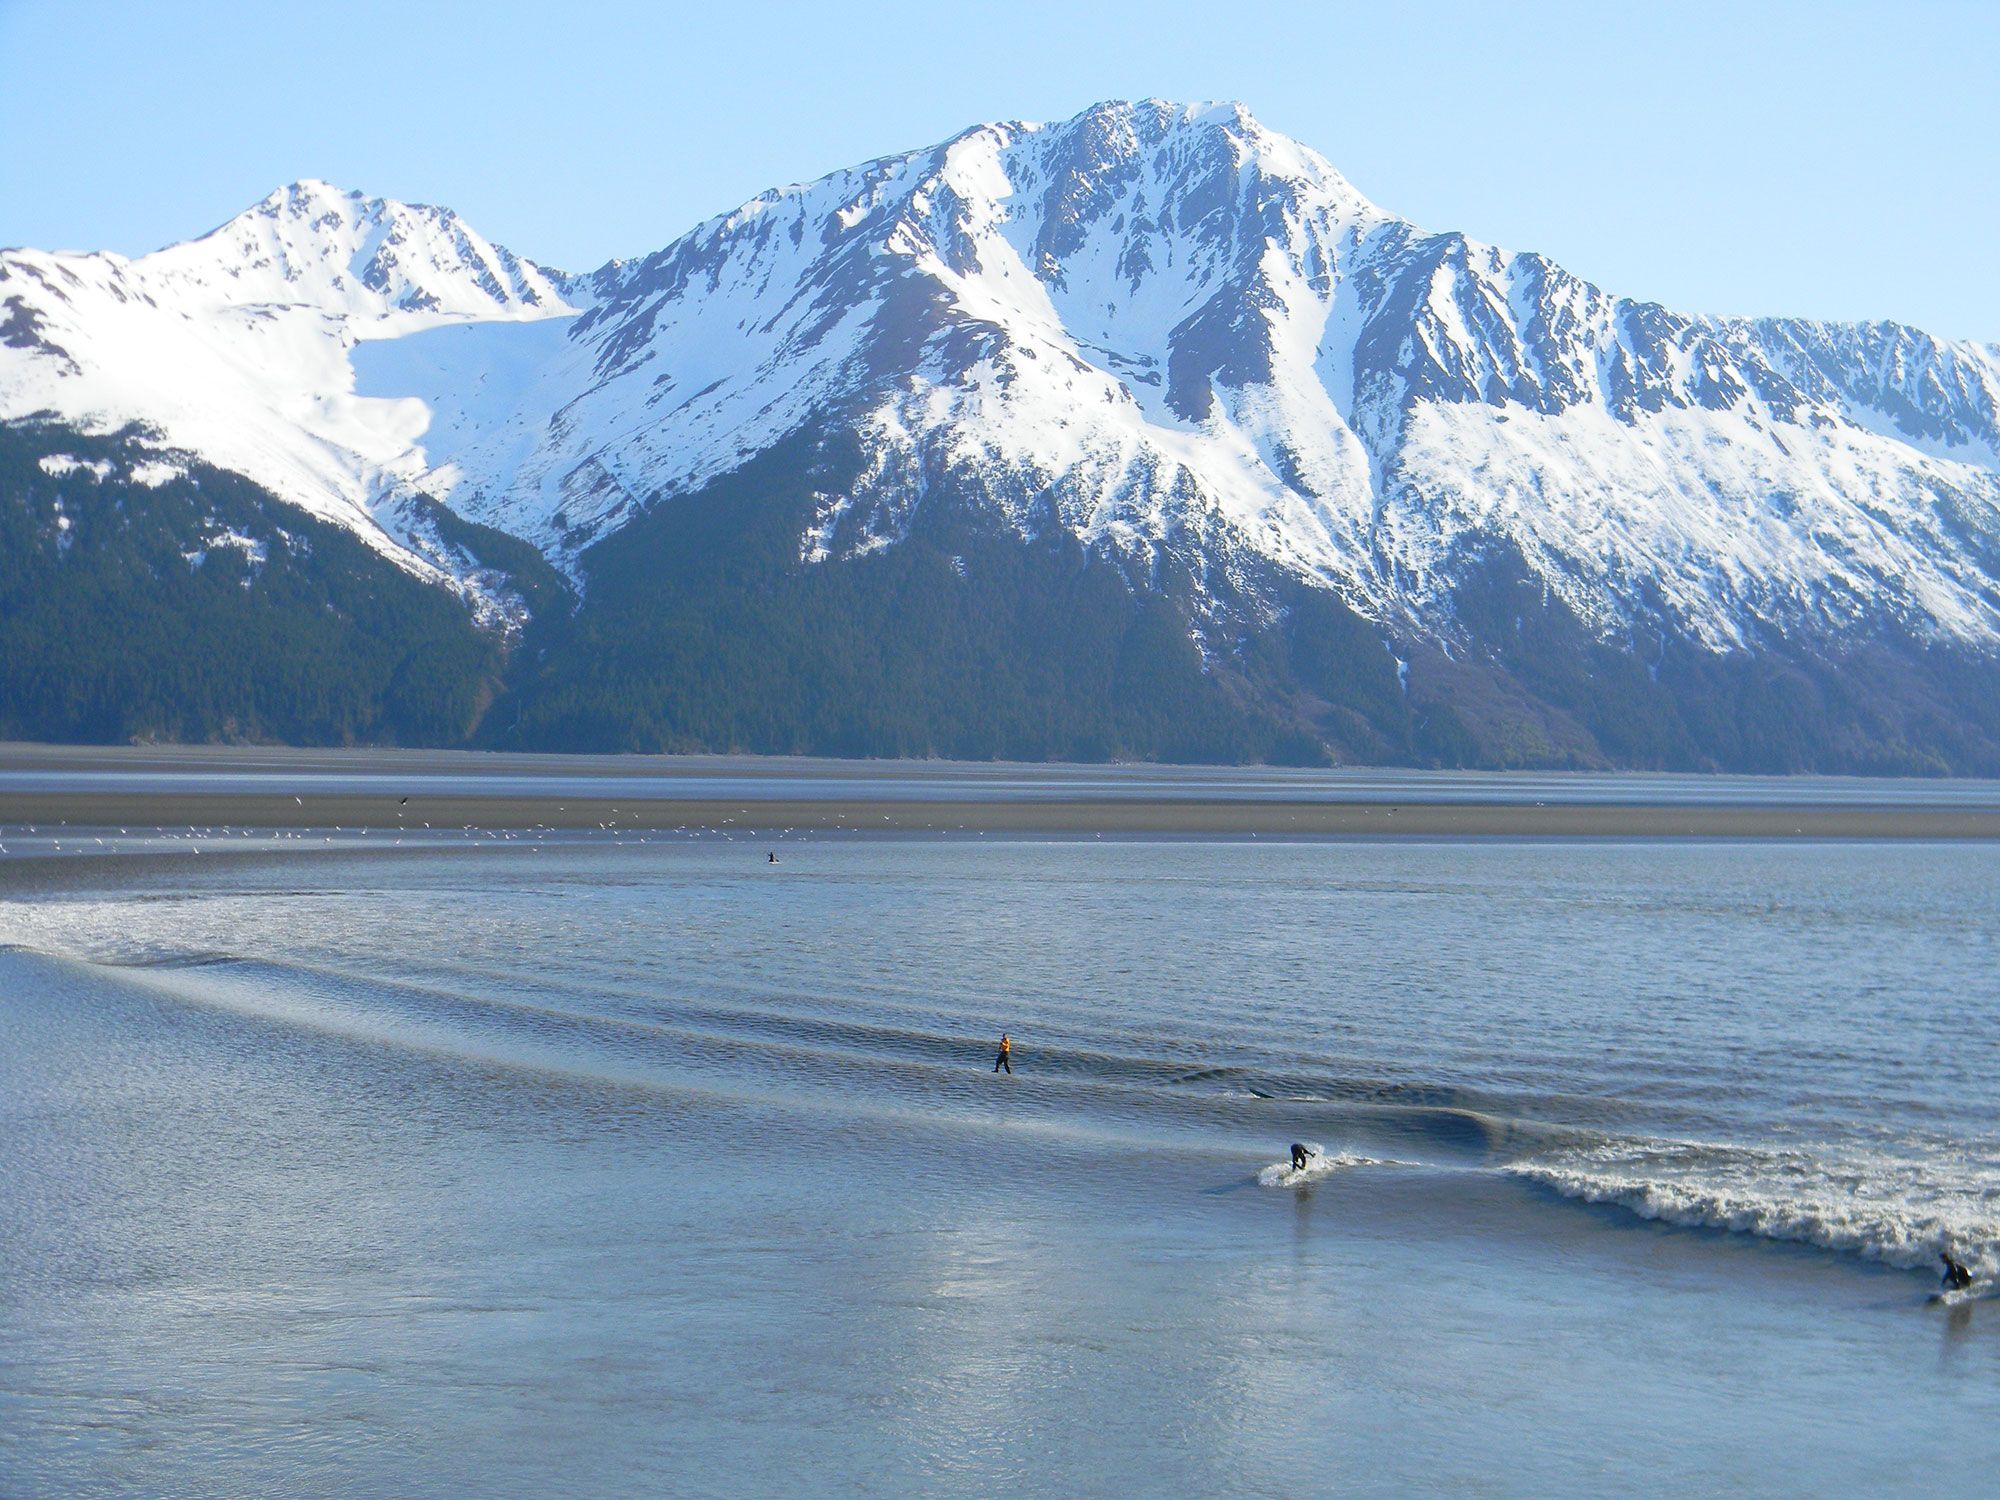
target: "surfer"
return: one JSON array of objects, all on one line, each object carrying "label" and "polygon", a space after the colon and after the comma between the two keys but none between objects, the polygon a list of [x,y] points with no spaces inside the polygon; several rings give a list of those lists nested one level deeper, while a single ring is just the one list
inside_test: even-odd
[{"label": "surfer", "polygon": [[1295,1142],[1290,1145],[1291,1164],[1294,1171],[1302,1171],[1306,1169],[1310,1158],[1310,1151],[1304,1144]]},{"label": "surfer", "polygon": [[1011,1040],[1008,1034],[1003,1033],[999,1043],[999,1048],[993,1072],[997,1074],[1004,1070],[1011,1077]]},{"label": "surfer", "polygon": [[773,851],[768,854],[768,863],[775,864],[779,862],[777,854]]},{"label": "surfer", "polygon": [[1948,1252],[1940,1251],[1940,1258],[1945,1268],[1942,1280],[1942,1288],[1947,1291],[1962,1290],[1971,1286],[1973,1282],[1973,1277],[1969,1270]]}]

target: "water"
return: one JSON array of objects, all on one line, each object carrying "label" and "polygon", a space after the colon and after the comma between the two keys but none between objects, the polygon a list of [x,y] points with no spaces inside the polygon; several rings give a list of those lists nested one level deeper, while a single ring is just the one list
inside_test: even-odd
[{"label": "water", "polygon": [[2000,808],[2000,780],[1550,772],[1417,772],[1384,768],[1302,769],[1209,766],[1020,764],[937,761],[852,762],[790,757],[501,755],[472,752],[226,748],[43,747],[0,744],[0,794],[116,792],[162,796],[216,794],[479,796],[641,802],[651,799],[886,801],[1114,801],[1192,797],[1229,802],[1477,804],[1884,808],[1990,812]]},{"label": "water", "polygon": [[[1984,1486],[2000,1451],[2000,1304],[1927,1305],[1939,1245],[2000,1271],[2000,849],[1972,843],[837,838],[758,840],[463,835],[397,851],[237,836],[194,854],[138,838],[0,863],[0,1494],[318,1494],[1194,1493],[1927,1492]],[[1343,1164],[1296,1188],[1258,1182],[1298,1139],[1321,1141]],[[1014,1078],[989,1072],[1002,1028],[1017,1042]]]}]

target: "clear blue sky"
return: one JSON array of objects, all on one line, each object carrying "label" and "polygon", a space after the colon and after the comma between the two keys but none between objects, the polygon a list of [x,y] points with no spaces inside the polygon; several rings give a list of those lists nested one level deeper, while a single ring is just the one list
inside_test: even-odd
[{"label": "clear blue sky", "polygon": [[1240,98],[1267,124],[1320,149],[1371,199],[1424,225],[1545,253],[1608,288],[1694,311],[1900,318],[1943,334],[2000,340],[2000,3],[1637,4],[1349,3],[1274,4],[899,0],[873,5],[708,3],[228,3],[224,0],[0,0],[0,244],[141,251],[209,229],[283,182],[311,175],[386,196],[448,204],[516,251],[575,270],[651,249],[765,187],[940,139],[984,118],[1061,119],[1104,97]]}]

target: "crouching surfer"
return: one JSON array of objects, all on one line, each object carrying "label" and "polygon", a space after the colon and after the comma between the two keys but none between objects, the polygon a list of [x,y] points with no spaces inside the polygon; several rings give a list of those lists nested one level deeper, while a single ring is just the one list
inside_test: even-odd
[{"label": "crouching surfer", "polygon": [[1966,1266],[1956,1259],[1948,1252],[1940,1251],[1940,1258],[1945,1268],[1942,1279],[1942,1289],[1948,1291],[1964,1290],[1973,1284],[1973,1276]]},{"label": "crouching surfer", "polygon": [[1291,1163],[1293,1171],[1302,1171],[1306,1169],[1310,1161],[1311,1153],[1306,1145],[1294,1142],[1290,1147]]}]

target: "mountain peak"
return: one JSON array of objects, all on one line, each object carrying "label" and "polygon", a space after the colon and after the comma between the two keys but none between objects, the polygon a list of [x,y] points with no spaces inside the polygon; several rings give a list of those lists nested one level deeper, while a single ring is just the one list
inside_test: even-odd
[{"label": "mountain peak", "polygon": [[[1991,562],[2000,549],[2000,357],[1898,326],[1698,319],[1599,290],[1545,259],[1419,229],[1371,205],[1319,154],[1265,125],[1240,103],[1108,99],[1056,123],[998,122],[762,195],[648,255],[575,281],[513,257],[448,210],[374,198],[310,177],[285,186],[208,236],[129,264],[141,296],[107,285],[90,327],[59,276],[28,265],[8,335],[36,361],[15,409],[50,407],[51,349],[106,375],[96,408],[147,416],[179,440],[297,492],[373,500],[414,485],[567,561],[665,496],[690,496],[794,438],[837,423],[868,463],[816,496],[800,558],[833,559],[895,544],[922,506],[970,507],[1026,536],[1064,529],[1145,579],[1184,569],[1209,608],[1264,596],[1271,577],[1308,579],[1387,628],[1464,635],[1457,609],[1494,558],[1519,558],[1540,589],[1605,636],[1665,627],[1718,650],[1805,626],[1848,633],[1884,619],[1912,637],[2000,641]],[[233,415],[185,374],[212,330],[231,350],[217,380],[318,339],[280,383],[259,373]],[[153,300],[196,347],[142,368],[123,324]],[[543,328],[460,329],[396,349],[388,340],[445,323],[528,323],[589,302],[585,315]]]},{"label": "mountain peak", "polygon": [[528,317],[569,310],[564,273],[536,265],[485,239],[449,209],[370,196],[314,178],[304,178],[279,188],[205,236],[168,247],[138,261],[144,273],[179,291],[229,305],[306,304],[349,315],[429,314],[450,317]]},{"label": "mountain peak", "polygon": [[1079,170],[1128,163],[1145,156],[1155,157],[1154,173],[1166,186],[1200,196],[1224,191],[1228,175],[1250,168],[1258,178],[1294,186],[1304,196],[1347,217],[1386,218],[1326,158],[1290,137],[1263,125],[1243,103],[1232,101],[1180,102],[1150,98],[1133,101],[1114,100],[1098,103],[1066,121],[1026,128],[1048,141],[1065,143],[1062,165]]},{"label": "mountain peak", "polygon": [[[298,212],[334,202],[370,203],[366,195],[357,190],[344,189],[323,179],[305,177],[276,188],[248,212]],[[379,206],[383,200],[377,199],[373,203]]]},{"label": "mountain peak", "polygon": [[1065,120],[1039,123],[1025,127],[1033,130],[1062,131],[1091,126],[1120,125],[1143,130],[1156,136],[1174,128],[1228,128],[1259,132],[1265,131],[1246,106],[1238,101],[1215,100],[1184,102],[1155,97],[1101,100]]}]

